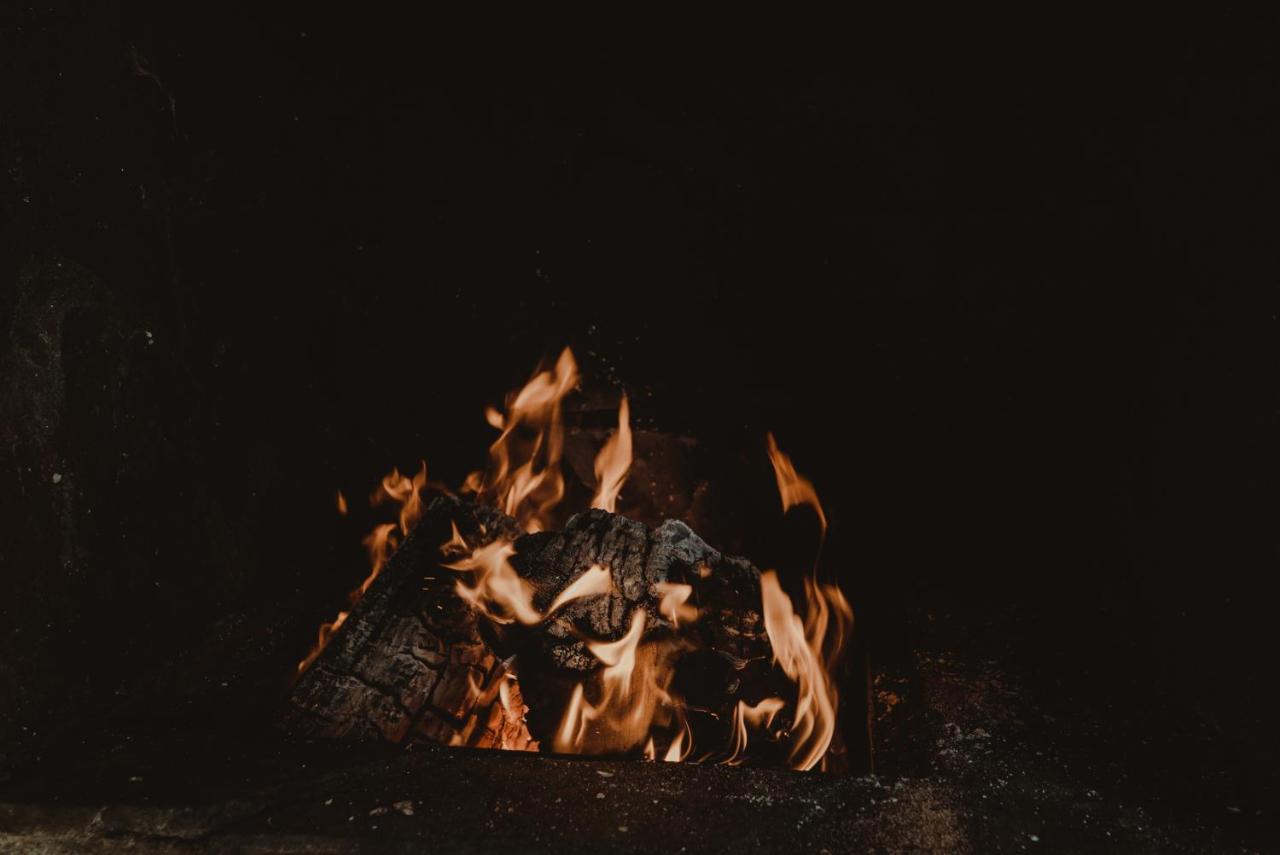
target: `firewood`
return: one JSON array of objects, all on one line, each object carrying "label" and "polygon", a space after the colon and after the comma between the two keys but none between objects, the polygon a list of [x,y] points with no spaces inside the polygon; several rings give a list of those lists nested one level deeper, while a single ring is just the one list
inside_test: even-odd
[{"label": "firewood", "polygon": [[[284,727],[298,735],[403,742],[415,735],[446,743],[463,731],[475,710],[472,685],[488,685],[503,665],[481,634],[476,613],[455,593],[453,575],[439,566],[441,545],[450,538],[452,522],[469,542],[479,546],[501,536],[513,538],[520,534],[510,519],[495,510],[442,496],[434,501],[425,516],[393,554],[318,657],[293,685],[283,717]],[[495,735],[475,734],[475,744],[488,748]]]},{"label": "firewood", "polygon": [[[709,726],[726,729],[738,700],[754,701],[787,691],[770,665],[771,652],[761,616],[759,571],[746,560],[727,556],[708,545],[683,523],[672,519],[653,529],[623,516],[595,510],[573,516],[562,530],[521,535],[512,520],[493,509],[452,497],[439,497],[393,555],[321,653],[297,681],[289,697],[283,724],[295,734],[404,743],[416,739],[490,747],[550,739],[571,689],[601,666],[584,641],[617,639],[625,633],[637,609],[645,610],[644,642],[666,643],[679,656],[675,687],[689,708]],[[441,566],[443,545],[451,539],[452,522],[471,550],[503,537],[514,542],[513,568],[534,587],[533,606],[544,619],[533,625],[491,623],[456,592],[457,574]],[[529,708],[528,733],[519,733],[520,720],[501,713],[494,688],[510,669]],[[612,589],[550,608],[562,592],[595,566],[608,570]],[[673,605],[681,596],[666,597],[672,586],[689,586],[678,613]]]}]

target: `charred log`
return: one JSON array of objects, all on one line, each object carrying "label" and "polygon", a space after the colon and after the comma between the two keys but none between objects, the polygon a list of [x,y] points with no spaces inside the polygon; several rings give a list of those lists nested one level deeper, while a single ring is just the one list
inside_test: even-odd
[{"label": "charred log", "polygon": [[[622,516],[594,510],[573,516],[562,531],[531,534],[518,539],[513,565],[537,587],[533,605],[544,613],[561,593],[593,566],[606,567],[612,578],[611,592],[572,601],[552,613],[539,626],[508,629],[498,644],[505,653],[518,655],[522,689],[531,708],[530,729],[544,739],[551,732],[573,686],[600,665],[586,646],[586,639],[614,639],[624,635],[637,609],[643,609],[646,617],[642,642],[666,643],[675,656],[676,689],[693,711],[707,718],[708,727],[723,731],[739,698],[751,703],[786,690],[770,666],[771,653],[760,610],[759,571],[744,559],[727,556],[707,544],[682,522],[669,519],[654,529]],[[663,607],[664,593],[674,586],[689,586],[688,598],[673,597],[697,613],[677,629],[678,617]]]},{"label": "charred log", "polygon": [[[495,510],[444,497],[435,500],[419,525],[410,532],[311,666],[299,677],[290,695],[282,723],[298,735],[403,742],[415,738],[490,747],[502,744],[502,722],[493,721],[490,709],[478,709],[475,686],[486,687],[499,678],[504,665],[482,636],[475,611],[455,593],[453,575],[439,566],[440,547],[451,535],[451,522],[473,545],[519,534],[512,520]],[[484,723],[476,733],[476,718]]]},{"label": "charred log", "polygon": [[[746,560],[725,555],[707,544],[682,522],[670,520],[653,529],[625,517],[595,510],[573,516],[562,531],[521,535],[512,520],[495,510],[451,497],[437,498],[291,692],[284,719],[287,728],[301,735],[408,742],[415,739],[490,747],[550,739],[571,689],[600,667],[585,640],[613,640],[624,635],[638,609],[645,612],[643,643],[662,643],[675,659],[676,689],[689,706],[693,729],[727,731],[738,700],[750,703],[788,690],[775,671],[761,613],[759,571]],[[513,567],[534,586],[533,605],[544,620],[533,626],[491,623],[455,591],[456,574],[442,566],[442,546],[452,538],[451,522],[472,550],[500,538],[514,541]],[[608,570],[611,589],[551,607],[564,591],[595,566]],[[496,686],[512,668],[530,711],[526,722],[496,701]]]}]

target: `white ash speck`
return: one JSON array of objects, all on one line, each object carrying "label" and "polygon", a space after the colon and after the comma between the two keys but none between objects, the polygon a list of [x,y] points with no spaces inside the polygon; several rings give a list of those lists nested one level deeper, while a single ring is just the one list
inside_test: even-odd
[{"label": "white ash speck", "polygon": [[59,473],[54,472],[52,476],[52,483],[57,484],[61,482],[63,476]]},{"label": "white ash speck", "polygon": [[602,792],[597,792],[596,797],[598,799],[603,799],[605,798],[605,794],[601,791]]}]

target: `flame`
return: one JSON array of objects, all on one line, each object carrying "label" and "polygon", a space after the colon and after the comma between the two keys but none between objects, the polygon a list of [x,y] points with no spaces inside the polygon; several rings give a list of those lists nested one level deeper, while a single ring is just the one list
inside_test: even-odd
[{"label": "flame", "polygon": [[483,483],[484,473],[478,469],[469,473],[459,491],[465,494],[478,494],[483,487]]},{"label": "flame", "polygon": [[[400,502],[401,506],[399,517],[400,528],[402,535],[407,535],[423,514],[424,509],[421,497],[421,493],[427,482],[427,467],[425,461],[421,461],[419,472],[410,479],[402,477],[395,487],[396,492],[392,494],[394,499]],[[391,495],[392,491],[384,478],[383,486]]]},{"label": "flame", "polygon": [[795,768],[805,770],[813,768],[823,757],[835,732],[836,698],[835,688],[824,666],[822,651],[827,619],[827,608],[815,606],[826,601],[819,593],[811,607],[817,614],[807,625],[795,614],[791,600],[781,587],[776,573],[772,570],[761,572],[761,587],[765,628],[773,650],[774,660],[797,685],[798,694],[792,730],[793,741],[790,758]]},{"label": "flame", "polygon": [[[805,619],[801,621],[773,571],[762,572],[762,596],[766,628],[774,653],[774,659],[797,684],[798,691],[791,758],[796,768],[808,769],[821,762],[834,734],[838,695],[832,676],[853,626],[854,612],[842,591],[835,585],[820,583],[817,578],[818,565],[816,560],[812,572],[803,580],[806,603]],[[788,455],[781,451],[771,432],[767,437],[768,454],[774,469],[784,514],[793,507],[804,504],[812,509],[820,522],[819,554],[827,533],[827,519],[812,482],[798,473]]]},{"label": "flame", "polygon": [[585,699],[584,684],[580,682],[574,688],[557,732],[554,742],[556,750],[562,752],[570,752],[581,748],[587,719],[586,712],[588,705]]},{"label": "flame", "polygon": [[[681,706],[668,690],[674,673],[659,643],[641,644],[647,617],[645,609],[635,609],[629,628],[622,638],[612,641],[587,641],[588,650],[605,666],[596,674],[593,689],[598,698],[594,703],[588,699],[584,682],[576,684],[553,743],[557,751],[568,753],[607,753],[633,750],[644,744],[646,753],[655,728],[666,728],[674,724],[682,730],[687,727]],[[676,747],[675,754],[683,758],[689,752]]]},{"label": "flame", "polygon": [[730,755],[723,761],[729,765],[739,765],[743,762],[748,745],[748,725],[759,728],[768,728],[777,714],[786,705],[781,698],[771,697],[762,700],[754,706],[740,700],[735,707],[733,725],[733,742]]},{"label": "flame", "polygon": [[[457,593],[490,619],[498,623],[510,623],[516,620],[527,625],[537,624],[545,618],[532,605],[533,586],[516,573],[509,560],[516,550],[510,541],[500,539],[474,550],[463,559],[443,566],[461,572],[478,571],[470,585],[458,580],[456,587]],[[608,569],[594,564],[562,591],[546,612],[547,617],[572,600],[594,595],[607,593],[613,589],[612,577]],[[452,538],[440,548],[444,554],[460,546],[464,551],[467,547],[454,525]]]},{"label": "flame", "polygon": [[[682,762],[688,757],[692,750],[692,737],[686,720],[682,728],[677,734],[664,756],[664,762]],[[684,743],[688,736],[688,745]]]},{"label": "flame", "polygon": [[655,584],[654,588],[661,598],[658,608],[660,614],[671,622],[673,626],[678,628],[681,622],[690,623],[696,620],[698,616],[698,609],[686,603],[692,593],[692,586],[687,584],[659,582]]},{"label": "flame", "polygon": [[299,662],[296,673],[300,674],[311,665],[327,645],[334,632],[345,622],[349,613],[341,610],[333,621],[322,623],[319,628],[317,641],[313,648],[304,659]]},{"label": "flame", "polygon": [[822,646],[824,666],[828,674],[833,673],[853,628],[854,612],[843,592],[835,585],[818,583],[814,578],[805,578],[805,587],[809,609],[805,623],[806,639],[819,640]]},{"label": "flame", "polygon": [[541,621],[541,616],[532,606],[532,585],[518,575],[508,559],[516,552],[511,542],[503,538],[477,549],[460,561],[445,565],[451,569],[464,572],[476,571],[474,581],[469,585],[460,580],[455,585],[457,593],[490,619],[498,623],[511,623],[513,619],[531,625]]},{"label": "flame", "polygon": [[629,421],[629,406],[627,398],[624,393],[619,408],[618,429],[605,443],[595,460],[594,469],[599,487],[590,507],[614,513],[620,490],[625,480],[632,462],[632,439]]},{"label": "flame", "polygon": [[[398,523],[384,523],[376,525],[362,541],[368,554],[370,570],[359,586],[348,593],[349,606],[353,607],[373,583],[403,536],[407,535],[423,514],[422,492],[427,483],[427,464],[422,460],[419,472],[411,478],[401,475],[397,467],[380,480],[379,486],[370,497],[370,504],[376,506],[389,502],[399,506]],[[301,674],[314,662],[333,634],[344,622],[348,613],[343,611],[333,621],[322,624],[318,634],[318,641],[305,658],[298,663],[297,673]],[[336,491],[336,503],[339,514],[347,515],[348,503],[341,491]]]},{"label": "flame", "polygon": [[506,513],[528,531],[541,531],[547,523],[550,512],[563,496],[564,483],[559,464],[563,451],[562,399],[577,386],[578,379],[577,366],[571,351],[565,347],[552,370],[540,371],[516,394],[504,415],[491,408],[485,415],[489,423],[502,431],[490,448],[490,469],[480,482],[477,492],[484,498],[490,498]]},{"label": "flame", "polygon": [[555,600],[547,611],[548,616],[556,612],[559,608],[572,600],[599,594],[606,594],[613,590],[613,580],[610,571],[601,565],[596,564],[591,567],[564,589]]},{"label": "flame", "polygon": [[823,538],[827,530],[827,519],[812,482],[797,472],[790,458],[780,450],[771,431],[767,436],[768,454],[774,470],[784,513],[793,507],[803,505],[808,506],[813,509],[819,520]]},{"label": "flame", "polygon": [[451,538],[440,546],[440,552],[445,555],[470,552],[469,548],[459,531],[455,522],[451,520]]},{"label": "flame", "polygon": [[397,525],[393,523],[384,523],[376,526],[362,541],[368,552],[371,569],[370,573],[352,595],[356,600],[363,594],[377,577],[391,552],[396,548],[398,542],[394,534]]}]

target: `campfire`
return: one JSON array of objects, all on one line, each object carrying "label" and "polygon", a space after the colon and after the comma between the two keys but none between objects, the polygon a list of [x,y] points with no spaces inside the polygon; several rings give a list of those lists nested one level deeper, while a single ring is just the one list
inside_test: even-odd
[{"label": "campfire", "polygon": [[[370,500],[393,509],[395,520],[378,524],[365,539],[371,569],[333,621],[321,625],[315,646],[302,661],[283,717],[286,728],[300,735],[413,744],[425,741],[477,748],[633,757],[651,760],[787,766],[799,770],[839,768],[843,751],[837,723],[841,702],[834,675],[852,629],[853,611],[838,586],[822,581],[818,560],[796,578],[722,553],[677,518],[651,526],[626,516],[628,478],[634,460],[630,405],[622,394],[615,425],[593,460],[594,492],[588,507],[566,508],[564,400],[580,385],[577,363],[568,348],[507,399],[504,409],[488,408],[485,419],[496,432],[485,470],[472,472],[457,491],[429,481],[425,462],[411,477],[394,470],[383,479]],[[773,467],[783,515],[796,509],[813,517],[818,556],[828,524],[813,484],[800,474],[770,433],[760,445]],[[337,511],[348,513],[347,499],[338,493]]]}]

